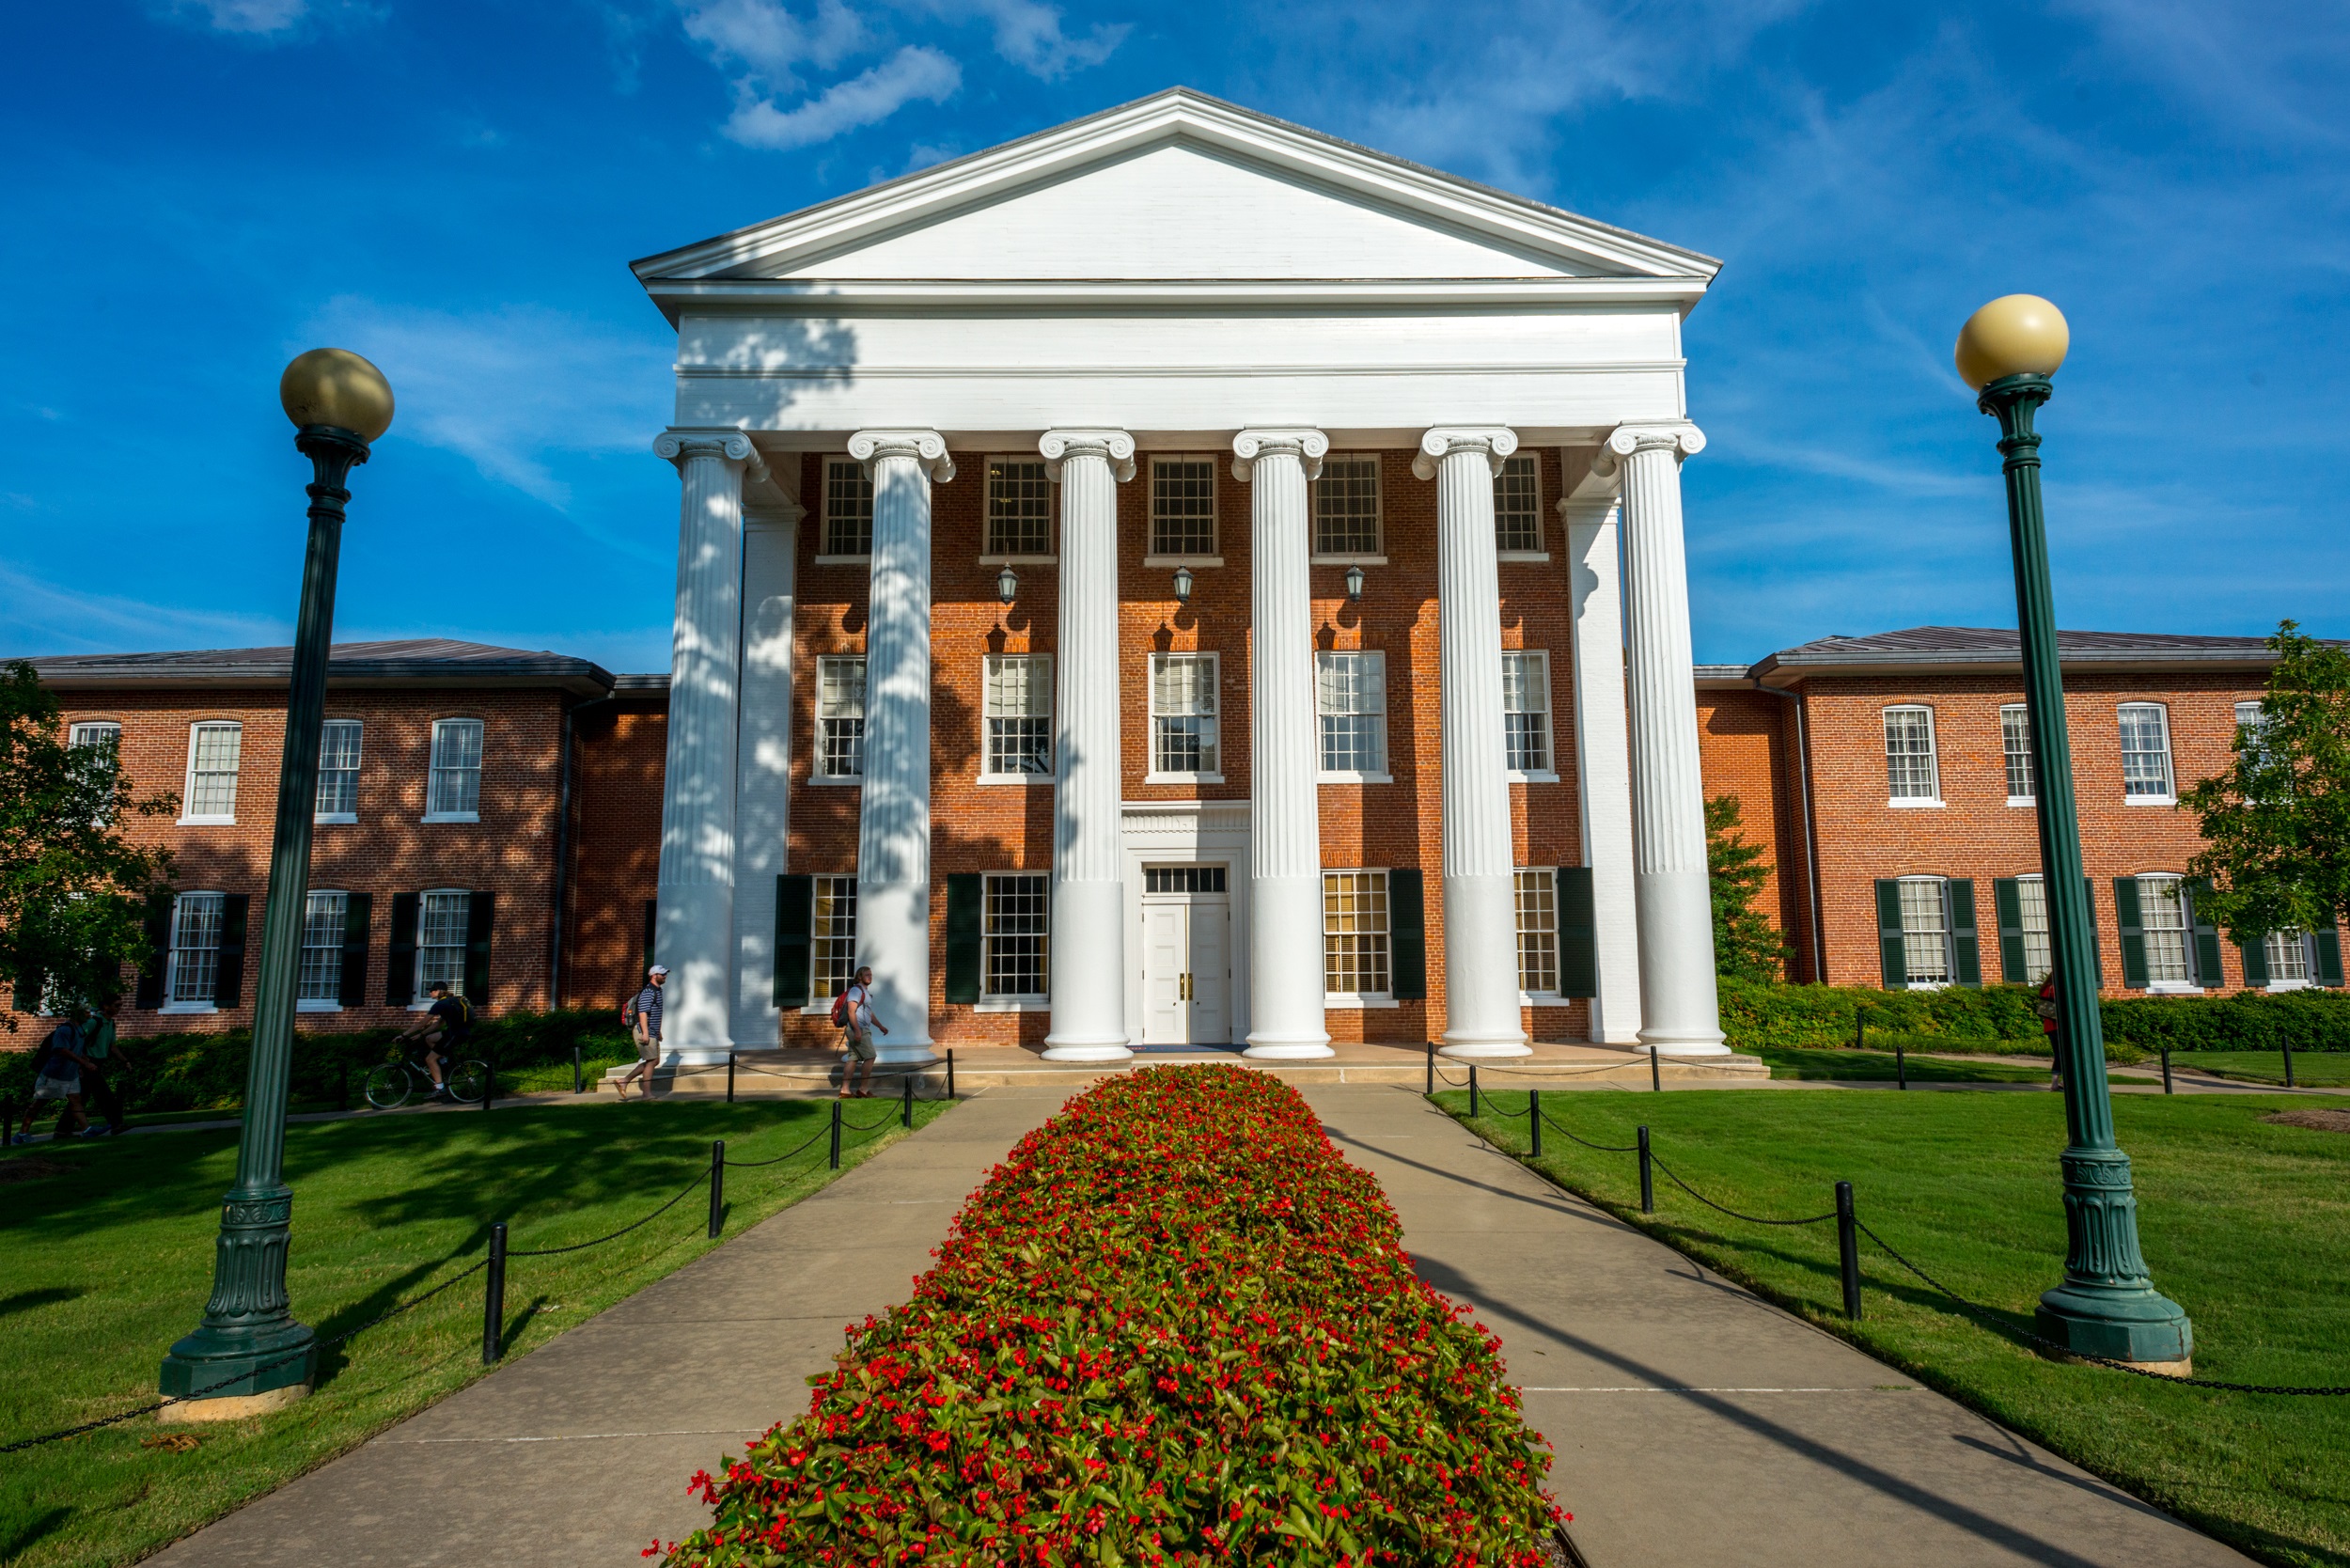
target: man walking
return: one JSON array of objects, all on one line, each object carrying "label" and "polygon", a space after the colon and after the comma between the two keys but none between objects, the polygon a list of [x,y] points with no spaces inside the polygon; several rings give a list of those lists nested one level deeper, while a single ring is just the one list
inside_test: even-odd
[{"label": "man walking", "polygon": [[89,1125],[83,1110],[81,1072],[84,1064],[79,1052],[80,1035],[73,1022],[60,1022],[39,1048],[34,1066],[35,1079],[32,1098],[25,1110],[22,1129],[9,1138],[16,1145],[29,1142],[33,1124],[45,1103],[55,1102],[63,1105],[55,1137],[60,1139]]},{"label": "man walking", "polygon": [[640,1099],[650,1099],[653,1077],[662,1057],[662,1019],[664,989],[668,969],[657,964],[648,973],[647,983],[623,1010],[623,1019],[631,1024],[639,1060],[620,1080],[618,1090],[619,1098],[625,1101],[629,1083],[640,1080]]},{"label": "man walking", "polygon": [[877,1055],[871,1033],[876,1029],[885,1034],[890,1032],[873,1014],[871,991],[872,972],[870,966],[860,966],[842,998],[842,1023],[846,1052],[839,1097],[870,1097],[870,1081]]},{"label": "man walking", "polygon": [[86,1105],[92,1106],[106,1120],[104,1127],[89,1127],[84,1137],[118,1136],[125,1131],[125,1120],[119,1097],[110,1083],[117,1035],[114,1016],[121,1004],[118,995],[102,1000],[97,1011],[80,1019],[83,1090]]}]

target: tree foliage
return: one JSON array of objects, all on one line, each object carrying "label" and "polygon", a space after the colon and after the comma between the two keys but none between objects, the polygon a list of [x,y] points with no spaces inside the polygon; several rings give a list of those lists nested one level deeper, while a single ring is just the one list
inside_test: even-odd
[{"label": "tree foliage", "polygon": [[120,994],[122,966],[149,960],[144,913],[149,894],[169,885],[169,853],[126,842],[121,826],[130,815],[169,815],[177,810],[177,797],[166,793],[138,800],[113,747],[68,745],[58,706],[28,663],[18,661],[0,668],[0,979],[9,983],[18,1011],[35,1011],[44,991],[51,1005],[98,1004]]},{"label": "tree foliage", "polygon": [[2198,913],[2207,915],[2241,944],[2278,932],[2317,930],[2350,904],[2350,650],[2303,635],[2290,619],[2266,643],[2277,654],[2258,724],[2239,727],[2232,767],[2185,791],[2181,803],[2198,815],[2206,848],[2190,862],[2189,872],[2209,882],[2210,891],[2198,894]]},{"label": "tree foliage", "polygon": [[1792,953],[1775,924],[1756,904],[1770,872],[1762,847],[1747,842],[1738,832],[1743,808],[1737,796],[1725,793],[1706,801],[1705,813],[1715,947],[1718,973],[1763,984],[1783,980]]}]

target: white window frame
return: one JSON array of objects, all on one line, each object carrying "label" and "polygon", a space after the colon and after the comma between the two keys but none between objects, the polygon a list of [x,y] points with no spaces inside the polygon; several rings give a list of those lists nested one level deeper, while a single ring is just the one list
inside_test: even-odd
[{"label": "white window frame", "polygon": [[[822,465],[821,505],[818,516],[818,553],[814,558],[816,565],[867,563],[870,561],[870,544],[873,518],[871,481],[862,463],[853,457],[836,454],[826,456]],[[833,547],[841,541],[835,538],[837,487],[852,474],[863,492],[851,499],[861,501],[864,508],[863,529],[867,548],[860,552],[839,552]]]},{"label": "white window frame", "polygon": [[[1560,779],[1556,768],[1559,742],[1547,650],[1504,650],[1505,676],[1502,692],[1495,694],[1502,707],[1504,719],[1505,769],[1509,782],[1555,783]],[[1543,726],[1543,767],[1526,769],[1508,766],[1507,745],[1508,722],[1512,713],[1508,702],[1507,663],[1512,659],[1523,660],[1531,673],[1523,685],[1527,692],[1539,694]],[[1517,713],[1532,713],[1530,709],[1518,709]]]},{"label": "white window frame", "polygon": [[[451,715],[432,720],[429,743],[426,810],[420,821],[427,823],[463,823],[478,822],[481,778],[486,760],[486,722],[481,718],[464,715]],[[455,736],[469,725],[478,741],[472,764],[442,762],[444,732]],[[442,797],[441,784],[445,776],[457,780],[470,772],[472,808],[434,808],[435,800]]]},{"label": "white window frame", "polygon": [[[2003,761],[2007,790],[2006,804],[2011,807],[2031,807],[2036,805],[2036,760],[2031,749],[2029,709],[2025,703],[2002,704],[2000,714]],[[2019,760],[2024,779],[2033,788],[2019,794],[2015,789]],[[2022,747],[2019,752],[2016,743],[2020,737]]]},{"label": "white window frame", "polygon": [[[227,720],[200,720],[191,722],[184,784],[182,815],[179,820],[180,825],[232,825],[236,823],[235,805],[241,781],[242,747],[242,722]],[[237,766],[227,770],[208,770],[212,776],[226,772],[228,777],[228,811],[197,813],[193,808],[196,799],[197,760],[202,734],[215,729],[234,732],[237,747]]]},{"label": "white window frame", "polygon": [[[829,1016],[832,999],[854,980],[857,963],[857,928],[856,876],[853,873],[821,873],[810,877],[810,964],[811,1002],[799,1010],[802,1016]],[[835,964],[839,965],[838,984],[830,974]],[[829,922],[825,918],[827,895],[831,900]],[[845,918],[840,915],[845,902]]]},{"label": "white window frame", "polygon": [[[1147,698],[1150,730],[1147,738],[1150,748],[1145,784],[1223,784],[1221,733],[1221,685],[1220,654],[1213,651],[1194,651],[1150,654],[1147,671]],[[1205,718],[1209,721],[1207,743],[1216,760],[1214,769],[1194,772],[1159,770],[1159,723],[1162,718]],[[1164,713],[1159,705],[1159,678],[1164,662],[1174,659],[1203,661],[1208,668],[1205,685],[1212,707],[1205,714]]]},{"label": "white window frame", "polygon": [[[1060,486],[1046,476],[1046,460],[1034,453],[1000,453],[988,456],[983,462],[982,549],[979,558],[980,565],[1056,564]],[[1000,470],[1005,463],[1035,468],[1038,481],[1044,485],[1043,547],[1040,550],[1011,550],[1001,548],[995,535]]]},{"label": "white window frame", "polygon": [[[1220,553],[1219,462],[1213,454],[1188,453],[1154,454],[1150,460],[1144,567],[1151,569],[1171,569],[1178,566],[1220,568],[1225,564]],[[1158,472],[1162,466],[1177,463],[1199,463],[1206,468],[1208,488],[1208,550],[1164,551],[1160,548]]]},{"label": "white window frame", "polygon": [[[2053,948],[2052,928],[2044,894],[2044,883],[2041,873],[2023,873],[2016,878],[2019,931],[2024,945],[2026,982],[2035,986],[2053,970]],[[2035,933],[2024,892],[2025,887],[2030,887],[2038,907],[2040,926]],[[2037,966],[2032,962],[2035,940],[2041,949],[2041,962]]]},{"label": "white window frame", "polygon": [[[821,654],[814,662],[815,690],[812,697],[813,739],[809,783],[822,786],[859,787],[863,782],[864,738],[868,706],[867,660],[863,653]],[[829,723],[853,721],[858,726],[854,748],[858,766],[855,772],[831,772],[825,727]],[[858,671],[854,714],[826,713],[828,671],[832,666],[854,664]]]},{"label": "white window frame", "polygon": [[[1311,565],[1386,565],[1389,560],[1385,551],[1384,461],[1377,451],[1331,452],[1322,462],[1320,476],[1309,483],[1308,514]],[[1321,507],[1325,486],[1331,482],[1334,464],[1369,463],[1371,485],[1371,547],[1367,550],[1323,550]]]},{"label": "white window frame", "polygon": [[[464,888],[435,888],[423,890],[417,898],[412,997],[408,1011],[424,1011],[432,1004],[429,990],[434,977],[428,973],[428,953],[446,950],[452,944],[437,943],[428,947],[425,938],[435,899],[459,898],[464,901],[462,906],[465,931],[469,934],[472,890]],[[446,977],[453,994],[463,996],[465,961],[468,954],[468,941],[462,935],[454,946],[458,957],[454,975]]]},{"label": "white window frame", "polygon": [[[1942,951],[1941,968],[1942,978],[1938,980],[1919,980],[1916,974],[1917,965],[1911,961],[1913,952],[1909,904],[1905,896],[1902,902],[1904,956],[1904,967],[1908,974],[1904,988],[1911,990],[1941,990],[1954,984],[1956,970],[1954,938],[1952,930],[1949,878],[1937,875],[1913,875],[1897,878],[1898,886],[1904,890],[1912,886],[1932,886],[1936,890]],[[1929,928],[1919,927],[1918,935],[1928,934]]]},{"label": "white window frame", "polygon": [[122,728],[120,721],[94,720],[74,722],[70,728],[68,745],[72,747],[95,746],[104,745],[110,740],[118,756]]},{"label": "white window frame", "polygon": [[[1558,868],[1554,867],[1516,867],[1513,871],[1513,902],[1521,1006],[1553,1006],[1564,1004],[1559,989],[1560,964],[1558,886]],[[1527,986],[1527,964],[1529,936],[1539,952],[1546,939],[1551,986],[1546,989]],[[1529,892],[1537,896],[1536,920],[1529,928],[1528,900]],[[1546,912],[1548,924],[1543,928],[1539,917]]]},{"label": "white window frame", "polygon": [[[2264,988],[2271,994],[2310,988],[2313,983],[2314,957],[2308,933],[2299,932],[2272,933],[2262,939],[2269,979]],[[2295,954],[2302,972],[2297,978],[2280,978],[2283,955],[2289,950]]]},{"label": "white window frame", "polygon": [[[1387,728],[1388,709],[1384,651],[1359,650],[1318,651],[1315,656],[1316,745],[1320,781],[1334,783],[1390,783]],[[1323,723],[1330,718],[1370,718],[1375,720],[1374,755],[1370,758],[1371,767],[1353,769],[1333,769],[1326,765],[1327,750]],[[1335,682],[1328,673],[1337,660],[1363,660],[1375,676],[1379,697],[1377,708],[1340,712],[1327,706],[1327,697]]]},{"label": "white window frame", "polygon": [[[213,1013],[219,1011],[213,998],[217,993],[220,939],[225,926],[225,892],[206,890],[192,890],[176,895],[173,901],[165,961],[164,987],[159,1012],[178,1014]],[[201,999],[180,1001],[182,952],[207,952],[212,954],[212,969],[209,982],[203,986]],[[183,922],[194,900],[211,901],[207,907],[212,912],[210,948],[182,946]]]},{"label": "white window frame", "polygon": [[[2138,899],[2140,937],[2146,955],[2148,995],[2198,995],[2206,989],[2197,972],[2196,932],[2187,880],[2182,873],[2161,871],[2134,874]],[[2157,929],[2168,934],[2175,929],[2180,944],[2182,980],[2157,980],[2154,978],[2154,959],[2152,941]],[[2176,889],[2180,924],[2177,928],[2154,926],[2150,917],[2159,896],[2149,885],[2153,883],[2168,883]]]},{"label": "white window frame", "polygon": [[[1895,808],[1933,808],[1944,807],[1938,771],[1938,738],[1935,711],[1929,704],[1890,704],[1880,711],[1883,729],[1883,754],[1887,769],[1888,807]],[[1893,775],[1896,755],[1912,756],[1916,753],[1894,753],[1892,722],[1895,714],[1923,714],[1926,748],[1923,753],[1930,793],[1907,794],[1896,792],[1902,786]]]},{"label": "white window frame", "polygon": [[[1548,523],[1543,505],[1542,469],[1540,460],[1534,453],[1521,452],[1505,460],[1502,473],[1495,477],[1496,552],[1498,561],[1547,562],[1550,557],[1546,545]],[[1511,546],[1503,543],[1500,529],[1502,487],[1507,479],[1518,473],[1530,474],[1533,501],[1532,510],[1535,543],[1531,546]]]},{"label": "white window frame", "polygon": [[[976,1011],[1043,1011],[1050,1003],[1051,877],[1049,870],[986,872],[981,881],[981,994]],[[1043,927],[1032,936],[1023,932],[1007,938],[1038,943],[1038,973],[1043,983],[1034,991],[995,991],[998,935],[996,903],[998,884],[1016,879],[1036,882],[1043,903]]]},{"label": "white window frame", "polygon": [[[980,757],[981,772],[976,781],[983,785],[1023,787],[1053,785],[1056,781],[1057,749],[1054,706],[1057,696],[1052,654],[991,654],[983,656],[982,676]],[[999,721],[1031,720],[1041,715],[998,713],[997,708],[997,681],[1005,666],[1016,663],[1031,666],[1028,691],[1042,691],[1045,735],[1043,757],[1046,765],[1042,772],[999,771],[995,726]]]},{"label": "white window frame", "polygon": [[352,763],[347,771],[351,775],[352,809],[346,811],[314,811],[314,823],[321,824],[352,824],[357,822],[356,805],[359,776],[364,758],[364,722],[358,719],[338,717],[322,720],[321,748],[317,785],[322,792],[327,776],[328,739],[341,726],[354,732],[358,738],[352,748]]},{"label": "white window frame", "polygon": [[[297,1012],[340,1012],[341,967],[349,905],[347,890],[311,889],[306,895],[303,934],[297,964]],[[307,995],[312,978],[310,954],[330,949],[333,953],[331,980],[325,988],[330,994],[321,997]],[[331,907],[332,943],[313,942],[314,927]]]},{"label": "white window frame", "polygon": [[[1325,1008],[1377,1010],[1400,1007],[1392,993],[1394,964],[1391,883],[1386,868],[1351,868],[1324,867],[1322,873],[1324,948]],[[1378,928],[1359,933],[1375,940],[1384,953],[1377,963],[1385,971],[1386,988],[1348,991],[1330,991],[1330,942],[1345,933],[1332,932],[1331,879],[1338,877],[1368,877],[1376,879]],[[1379,978],[1375,969],[1370,978]]]},{"label": "white window frame", "polygon": [[[2171,735],[2169,728],[2167,704],[2156,702],[2129,702],[2117,706],[2117,737],[2122,746],[2124,806],[2171,807],[2176,805],[2174,755]],[[2128,716],[2132,712],[2154,713],[2160,733],[2160,757],[2163,788],[2158,792],[2135,790],[2130,775],[2130,758],[2154,754],[2131,751],[2128,745]]]}]

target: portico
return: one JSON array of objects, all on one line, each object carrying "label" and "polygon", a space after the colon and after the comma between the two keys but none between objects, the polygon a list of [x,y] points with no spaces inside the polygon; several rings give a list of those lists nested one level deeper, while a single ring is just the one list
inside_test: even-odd
[{"label": "portico", "polygon": [[1523,1055],[1529,1034],[1718,1054],[1677,470],[1703,443],[1685,416],[1678,325],[1716,270],[1707,259],[1177,90],[635,265],[679,335],[676,420],[656,445],[681,470],[680,571],[656,946],[677,977],[669,1043],[683,1064],[815,1035],[842,964],[874,966],[885,1060],[925,1061],[941,1043],[1028,1043],[1057,1061],[1121,1061],[1152,1028],[1217,1028],[1251,1058],[1316,1058],[1342,1040],[1435,1039],[1451,1057]]}]

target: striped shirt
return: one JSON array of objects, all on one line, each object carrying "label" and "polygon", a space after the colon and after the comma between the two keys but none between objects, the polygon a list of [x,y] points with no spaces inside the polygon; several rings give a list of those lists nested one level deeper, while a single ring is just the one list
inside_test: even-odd
[{"label": "striped shirt", "polygon": [[634,1002],[636,1015],[643,1021],[649,1038],[658,1041],[662,1038],[663,988],[648,983],[640,992]]}]

